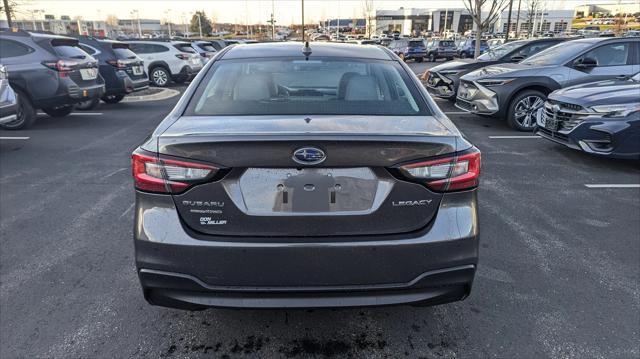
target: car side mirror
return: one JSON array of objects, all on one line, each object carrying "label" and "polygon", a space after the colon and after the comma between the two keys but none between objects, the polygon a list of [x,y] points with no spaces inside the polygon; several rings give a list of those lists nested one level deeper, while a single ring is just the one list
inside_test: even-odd
[{"label": "car side mirror", "polygon": [[584,69],[596,67],[598,66],[598,63],[596,59],[592,58],[585,57],[577,60],[573,63],[576,68]]},{"label": "car side mirror", "polygon": [[511,62],[512,62],[516,63],[521,61],[525,59],[525,56],[519,55],[515,55],[510,58]]}]

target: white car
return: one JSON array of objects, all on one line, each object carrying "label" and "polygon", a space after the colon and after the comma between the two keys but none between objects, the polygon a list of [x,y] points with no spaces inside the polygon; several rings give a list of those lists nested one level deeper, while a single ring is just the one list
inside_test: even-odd
[{"label": "white car", "polygon": [[164,87],[168,85],[172,79],[175,83],[184,83],[200,71],[203,66],[200,56],[193,48],[191,43],[183,41],[157,40],[132,40],[126,41],[130,46],[131,50],[144,60],[150,83],[159,87]]},{"label": "white car", "polygon": [[217,52],[217,50],[212,42],[208,41],[195,41],[191,42],[192,48],[200,55],[200,59],[203,65],[207,63],[210,59],[214,57]]}]

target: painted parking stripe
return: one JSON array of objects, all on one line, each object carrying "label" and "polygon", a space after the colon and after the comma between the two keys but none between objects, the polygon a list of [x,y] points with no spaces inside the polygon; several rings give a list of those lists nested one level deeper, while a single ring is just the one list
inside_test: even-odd
[{"label": "painted parking stripe", "polygon": [[445,114],[450,115],[473,115],[472,113],[466,112],[444,112]]},{"label": "painted parking stripe", "polygon": [[586,184],[584,185],[588,188],[640,188],[640,184]]},{"label": "painted parking stripe", "polygon": [[543,137],[538,136],[533,136],[529,135],[527,136],[487,136],[491,139],[539,139]]},{"label": "painted parking stripe", "polygon": [[26,140],[30,139],[30,137],[0,137],[0,140]]},{"label": "painted parking stripe", "polygon": [[[98,116],[103,115],[103,113],[93,112],[73,112],[75,113],[71,113],[68,115],[75,116],[85,116],[83,115],[92,116]],[[37,114],[42,116],[47,115],[46,113],[37,113]]]}]

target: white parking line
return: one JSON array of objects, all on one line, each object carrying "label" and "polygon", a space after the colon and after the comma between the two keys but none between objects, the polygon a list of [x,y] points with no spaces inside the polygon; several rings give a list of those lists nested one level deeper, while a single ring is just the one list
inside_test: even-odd
[{"label": "white parking line", "polygon": [[584,185],[588,188],[640,188],[640,184],[586,184]]},{"label": "white parking line", "polygon": [[538,136],[534,136],[528,135],[526,136],[487,136],[491,139],[539,139],[542,137]]},{"label": "white parking line", "polygon": [[[82,116],[86,115],[91,116],[98,116],[103,115],[103,113],[93,112],[73,112],[75,113],[71,113],[68,115],[75,116]],[[48,115],[45,113],[37,113],[37,115],[43,116],[44,115]]]},{"label": "white parking line", "polygon": [[0,137],[0,140],[26,140],[30,139],[30,137]]},{"label": "white parking line", "polygon": [[472,113],[466,112],[444,112],[445,114],[450,115],[473,115]]}]

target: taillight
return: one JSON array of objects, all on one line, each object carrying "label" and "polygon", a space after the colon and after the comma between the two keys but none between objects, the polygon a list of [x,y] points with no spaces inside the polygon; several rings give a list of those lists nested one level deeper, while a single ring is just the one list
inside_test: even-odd
[{"label": "taillight", "polygon": [[106,62],[111,65],[119,69],[126,69],[127,67],[127,63],[119,59],[117,60],[107,60]]},{"label": "taillight", "polygon": [[182,60],[186,60],[190,59],[190,56],[185,54],[176,54],[175,56],[180,59]]},{"label": "taillight", "polygon": [[415,163],[401,166],[400,169],[403,174],[412,179],[423,183],[435,191],[455,191],[473,188],[478,186],[481,164],[481,153],[475,148],[470,152],[466,153],[424,162]]},{"label": "taillight", "polygon": [[132,154],[132,164],[135,189],[146,191],[177,194],[183,192],[190,187],[196,184],[213,177],[219,169],[213,166],[170,159],[161,159],[153,156],[137,153]]},{"label": "taillight", "polygon": [[79,62],[67,60],[60,60],[56,61],[46,61],[42,62],[43,65],[49,68],[58,72],[62,75],[68,72],[74,71],[79,66]]}]

